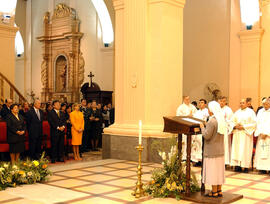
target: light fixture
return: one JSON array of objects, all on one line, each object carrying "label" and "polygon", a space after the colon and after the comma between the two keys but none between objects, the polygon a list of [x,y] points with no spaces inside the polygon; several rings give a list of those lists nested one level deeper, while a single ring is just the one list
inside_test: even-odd
[{"label": "light fixture", "polygon": [[251,30],[254,24],[259,21],[260,17],[260,11],[259,4],[259,0],[240,0],[241,18],[242,22],[246,25],[247,30]]},{"label": "light fixture", "polygon": [[17,0],[1,0],[0,3],[0,14],[2,23],[7,24],[13,23],[11,21],[11,19],[15,19],[12,17],[14,17],[17,3]]},{"label": "light fixture", "polygon": [[112,43],[114,39],[114,35],[113,28],[110,16],[107,8],[103,0],[92,0],[92,2],[97,12],[100,22],[102,30],[102,35],[104,46],[107,47]]}]

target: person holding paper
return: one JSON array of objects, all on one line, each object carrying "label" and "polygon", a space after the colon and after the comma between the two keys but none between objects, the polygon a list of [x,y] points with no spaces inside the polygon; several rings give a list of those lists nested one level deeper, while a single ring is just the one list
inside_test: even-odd
[{"label": "person holding paper", "polygon": [[222,197],[222,186],[225,182],[225,171],[224,148],[224,134],[226,131],[226,125],[224,117],[220,107],[219,103],[215,101],[211,101],[208,106],[209,113],[210,117],[205,127],[203,123],[200,124],[202,135],[205,140],[203,152],[204,152],[203,172],[202,179],[203,183],[212,186],[212,191],[205,196],[212,197]]},{"label": "person holding paper", "polygon": [[257,127],[255,132],[255,136],[258,137],[256,148],[255,158],[254,167],[258,170],[260,170],[260,173],[265,173],[270,170],[270,100],[269,98],[264,100],[263,104],[264,108],[260,109],[257,116]]}]

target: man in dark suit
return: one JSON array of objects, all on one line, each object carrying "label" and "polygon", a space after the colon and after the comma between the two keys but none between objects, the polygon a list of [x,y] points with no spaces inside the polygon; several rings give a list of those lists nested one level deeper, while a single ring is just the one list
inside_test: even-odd
[{"label": "man in dark suit", "polygon": [[4,103],[3,106],[1,110],[1,116],[5,121],[7,117],[11,112],[10,107],[12,105],[13,101],[10,99],[6,99],[5,101],[5,105]]},{"label": "man in dark suit", "polygon": [[60,111],[60,107],[61,107],[60,103],[58,100],[54,100],[52,104],[53,106],[53,110],[49,112],[48,117],[48,121],[50,125],[51,133],[51,146],[52,144],[51,151],[51,162],[54,163],[55,163],[56,159],[60,162],[64,162],[64,142],[65,132],[66,118],[63,112]]},{"label": "man in dark suit", "polygon": [[43,131],[43,127],[42,125],[44,117],[43,112],[40,108],[41,104],[40,100],[35,100],[34,105],[26,114],[27,126],[28,131],[29,135],[29,147],[30,155],[32,159],[39,159],[41,154],[41,150]]},{"label": "man in dark suit", "polygon": [[113,108],[111,103],[110,103],[107,105],[108,109],[108,110],[110,114],[110,125],[113,124],[114,124],[115,116],[115,109]]}]

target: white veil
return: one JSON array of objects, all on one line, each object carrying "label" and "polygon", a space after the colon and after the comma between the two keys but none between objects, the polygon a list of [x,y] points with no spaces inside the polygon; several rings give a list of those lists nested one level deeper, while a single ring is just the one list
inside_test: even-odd
[{"label": "white veil", "polygon": [[210,111],[211,112],[212,112],[217,120],[218,124],[218,128],[217,132],[221,134],[225,134],[226,130],[227,130],[226,126],[225,117],[224,119],[224,114],[223,114],[219,103],[215,101],[211,101],[210,103],[209,101],[208,107]]}]

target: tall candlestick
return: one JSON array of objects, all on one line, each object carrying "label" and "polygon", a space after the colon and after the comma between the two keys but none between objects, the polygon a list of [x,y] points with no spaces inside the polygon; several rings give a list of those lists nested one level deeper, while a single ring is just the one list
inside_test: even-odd
[{"label": "tall candlestick", "polygon": [[143,121],[139,120],[139,145],[143,144],[142,143],[142,122]]}]

